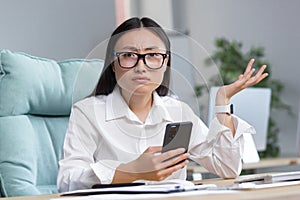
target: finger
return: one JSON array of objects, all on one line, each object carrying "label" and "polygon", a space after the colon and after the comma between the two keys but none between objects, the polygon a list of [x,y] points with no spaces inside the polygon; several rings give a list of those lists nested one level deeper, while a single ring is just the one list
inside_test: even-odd
[{"label": "finger", "polygon": [[261,81],[269,75],[268,73],[264,73],[259,79],[257,83]]},{"label": "finger", "polygon": [[162,151],[162,146],[150,146],[152,147],[148,147],[144,152],[145,153],[158,153]]},{"label": "finger", "polygon": [[244,76],[246,81],[250,79],[255,71],[255,68],[252,68],[249,73]]},{"label": "finger", "polygon": [[159,171],[157,174],[157,175],[162,177],[166,177],[170,176],[170,175],[186,166],[189,162],[190,161],[186,160],[184,162],[177,164]]},{"label": "finger", "polygon": [[239,75],[238,81],[235,82],[236,85],[240,87],[248,83],[251,78],[251,77],[255,70],[253,67],[248,73],[243,75],[242,77],[240,76]]},{"label": "finger", "polygon": [[245,76],[242,74],[240,74],[238,78],[238,80],[240,80]]},{"label": "finger", "polygon": [[256,75],[256,76],[260,77],[263,73],[267,66],[265,65],[263,65],[259,70]]},{"label": "finger", "polygon": [[244,74],[245,75],[249,73],[251,71],[253,63],[254,63],[255,59],[251,58],[253,59],[249,59],[251,60],[249,61],[245,71]]},{"label": "finger", "polygon": [[185,151],[185,149],[183,148],[180,148],[172,150],[162,153],[161,155],[159,155],[158,161],[157,159],[158,162],[162,162],[173,157],[184,153]]},{"label": "finger", "polygon": [[175,165],[184,161],[189,158],[190,154],[188,153],[184,153],[186,154],[182,154],[178,156],[172,157],[166,160],[165,160],[158,165],[160,169],[161,168],[167,168],[171,166]]},{"label": "finger", "polygon": [[263,74],[264,70],[266,69],[266,65],[263,65],[256,74],[255,76],[251,77],[251,79],[249,79],[249,81],[245,84],[248,86],[255,84],[259,82],[263,79],[269,75],[266,73]]},{"label": "finger", "polygon": [[188,159],[190,155],[189,153],[184,153],[186,154],[183,154],[172,159],[171,159],[168,167],[180,164],[183,162],[184,162]]},{"label": "finger", "polygon": [[261,75],[262,76],[257,77],[254,79],[250,81],[248,81],[250,82],[246,84],[250,86],[258,83],[262,80],[268,76],[268,73],[265,73]]}]

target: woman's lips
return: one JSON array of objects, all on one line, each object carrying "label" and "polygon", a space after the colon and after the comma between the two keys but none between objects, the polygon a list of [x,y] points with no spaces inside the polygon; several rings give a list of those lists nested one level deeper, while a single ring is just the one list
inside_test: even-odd
[{"label": "woman's lips", "polygon": [[142,84],[148,82],[149,82],[150,79],[146,77],[134,77],[132,80],[135,82]]}]

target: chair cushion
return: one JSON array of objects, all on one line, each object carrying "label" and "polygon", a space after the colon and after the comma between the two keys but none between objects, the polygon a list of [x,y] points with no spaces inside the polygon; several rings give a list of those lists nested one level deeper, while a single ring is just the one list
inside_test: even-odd
[{"label": "chair cushion", "polygon": [[6,197],[7,196],[6,192],[4,188],[4,185],[1,174],[0,172],[0,197]]},{"label": "chair cushion", "polygon": [[7,50],[1,50],[0,55],[0,116],[5,116],[25,114],[50,115],[69,115],[71,106],[74,102],[90,94],[94,88],[98,80],[103,64],[103,60],[93,59],[89,60],[83,59],[74,59],[58,62],[54,60],[36,57],[23,53],[18,53]]},{"label": "chair cushion", "polygon": [[56,180],[58,169],[57,164],[62,154],[62,149],[65,134],[68,122],[68,117],[63,117],[59,118],[55,117],[42,117],[27,115],[0,117],[1,136],[0,145],[0,175],[3,189],[7,196],[32,195],[47,193],[57,193]]}]

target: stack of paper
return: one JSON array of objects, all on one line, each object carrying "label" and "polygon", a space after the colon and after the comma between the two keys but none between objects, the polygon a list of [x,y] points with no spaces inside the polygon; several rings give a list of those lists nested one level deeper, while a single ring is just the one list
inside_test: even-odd
[{"label": "stack of paper", "polygon": [[261,175],[257,175],[250,177],[242,178],[234,182],[237,183],[253,182],[262,183],[271,183],[287,181],[293,181],[300,180],[300,171],[295,171],[293,172],[288,172],[269,174]]},{"label": "stack of paper", "polygon": [[231,189],[243,189],[241,190],[248,189],[259,189],[275,187],[298,185],[300,184],[300,171],[295,171],[293,172],[289,172],[279,173],[260,175],[256,175],[244,178],[242,178],[236,181],[235,182],[236,185],[232,186]]}]

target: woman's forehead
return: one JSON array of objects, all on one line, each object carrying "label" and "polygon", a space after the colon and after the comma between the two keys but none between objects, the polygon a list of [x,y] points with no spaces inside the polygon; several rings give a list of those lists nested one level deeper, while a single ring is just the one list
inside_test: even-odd
[{"label": "woman's forehead", "polygon": [[128,31],[121,36],[118,40],[115,46],[115,49],[124,50],[129,49],[134,50],[161,49],[165,49],[166,47],[163,41],[154,33],[152,31],[145,28],[138,28],[140,29],[136,29]]}]

